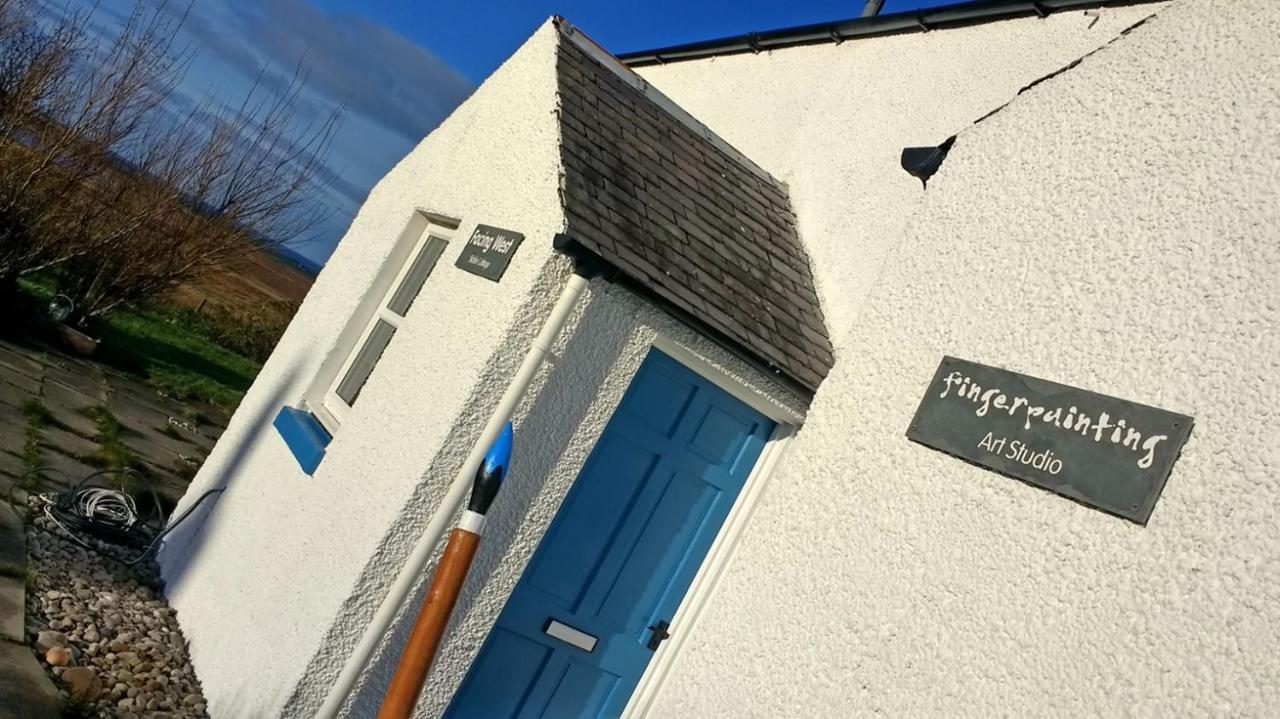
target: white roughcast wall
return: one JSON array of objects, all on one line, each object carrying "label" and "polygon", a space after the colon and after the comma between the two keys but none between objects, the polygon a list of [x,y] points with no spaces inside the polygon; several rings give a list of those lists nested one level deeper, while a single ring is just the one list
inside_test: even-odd
[{"label": "white roughcast wall", "polygon": [[899,156],[905,146],[935,146],[1014,97],[1019,89],[1061,68],[1116,37],[1121,30],[1160,10],[1161,3],[1101,9],[1095,18],[1078,11],[920,33],[903,34],[638,68],[644,78],[752,160],[788,185],[802,239],[811,258],[817,287],[837,358],[842,357],[844,335],[884,263],[893,262],[898,239],[923,199],[920,182],[900,169]]},{"label": "white roughcast wall", "polygon": [[[178,509],[182,510],[207,488],[226,487],[209,512],[202,507],[167,543],[160,557],[168,593],[190,645],[193,660],[213,717],[271,717],[300,710],[285,708],[304,672],[331,681],[470,446],[491,393],[472,398],[473,389],[501,384],[514,368],[567,274],[566,261],[552,258],[551,239],[560,230],[558,128],[555,118],[555,30],[549,23],[375,187]],[[297,404],[417,208],[461,219],[461,224],[313,477],[305,476],[270,424],[282,404]],[[499,284],[453,267],[477,222],[512,229],[527,237]],[[311,680],[292,701],[315,708],[328,684]]]},{"label": "white roughcast wall", "polygon": [[[831,314],[850,318],[844,356],[819,393],[780,475],[774,479],[650,714],[663,717],[900,716],[1274,716],[1280,701],[1280,345],[1279,143],[1280,14],[1270,0],[1181,1],[1157,8],[1153,19],[1074,68],[1027,91],[1001,112],[961,132],[948,159],[892,236],[847,241],[881,243],[894,257],[875,278],[864,305]],[[946,353],[1193,415],[1196,425],[1147,527],[1138,526],[906,441],[904,433],[938,362]],[[1001,34],[994,26],[914,35],[917,48]],[[824,201],[856,206],[862,187],[836,174]],[[807,188],[800,216],[809,240],[831,217],[803,214],[824,198]],[[796,134],[840,130],[837,118],[795,121]],[[889,103],[879,119],[886,127],[906,122]],[[896,173],[897,157],[864,158]],[[944,84],[933,93],[940,109],[952,101]],[[663,68],[663,90],[681,67]],[[949,72],[932,62],[909,71]],[[758,94],[772,95],[765,76]]]}]

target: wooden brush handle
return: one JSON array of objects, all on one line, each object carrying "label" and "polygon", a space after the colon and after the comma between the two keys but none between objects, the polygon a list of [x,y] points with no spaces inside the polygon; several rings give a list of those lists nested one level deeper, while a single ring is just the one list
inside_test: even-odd
[{"label": "wooden brush handle", "polygon": [[480,542],[480,535],[460,529],[454,529],[438,565],[433,581],[418,615],[410,638],[405,648],[378,715],[379,719],[408,719],[412,714]]}]

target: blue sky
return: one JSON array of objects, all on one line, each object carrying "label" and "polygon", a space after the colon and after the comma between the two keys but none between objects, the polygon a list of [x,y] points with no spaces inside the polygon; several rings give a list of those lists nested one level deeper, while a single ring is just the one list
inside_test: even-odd
[{"label": "blue sky", "polygon": [[[621,53],[744,33],[856,17],[862,11],[863,0],[600,0],[503,0],[412,2],[405,0],[312,0],[316,6],[335,12],[356,14],[392,28],[431,51],[474,82],[481,81],[548,17],[557,13],[567,18],[612,52]],[[887,0],[882,11],[886,13],[955,3],[960,0]]]},{"label": "blue sky", "polygon": [[[854,17],[861,12],[860,0],[547,0],[193,0],[180,41],[199,50],[180,89],[179,105],[234,101],[244,95],[261,69],[272,75],[289,75],[302,59],[308,78],[301,109],[304,119],[322,116],[337,104],[346,106],[343,124],[334,141],[325,169],[317,179],[332,214],[311,240],[294,248],[316,261],[325,261],[373,184],[462,101],[550,15],[562,14],[612,52],[621,53],[730,35]],[[96,27],[105,36],[127,16],[135,0],[79,0],[87,8],[97,4]],[[886,0],[884,13],[949,4],[956,0]],[[62,0],[45,0],[51,14],[66,6]],[[182,12],[185,2],[169,0],[169,11]]]}]

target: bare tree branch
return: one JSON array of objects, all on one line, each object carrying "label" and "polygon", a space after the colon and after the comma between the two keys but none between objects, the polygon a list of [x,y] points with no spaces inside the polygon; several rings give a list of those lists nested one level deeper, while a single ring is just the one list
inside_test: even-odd
[{"label": "bare tree branch", "polygon": [[338,107],[319,120],[299,121],[307,73],[301,60],[283,87],[267,90],[264,71],[236,106],[198,107],[177,118],[167,109],[190,63],[192,51],[174,44],[185,15],[174,21],[163,6],[149,10],[139,1],[117,37],[104,46],[88,40],[89,12],[70,13],[49,29],[37,23],[30,0],[0,0],[0,280],[39,269],[58,268],[61,291],[73,296],[81,324],[125,303],[141,302],[205,272],[228,267],[249,254],[305,235],[328,215],[314,177],[322,165],[343,112]]}]

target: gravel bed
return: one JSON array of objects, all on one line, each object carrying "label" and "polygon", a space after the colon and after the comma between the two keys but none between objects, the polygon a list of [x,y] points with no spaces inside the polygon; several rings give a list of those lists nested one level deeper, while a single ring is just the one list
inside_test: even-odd
[{"label": "gravel bed", "polygon": [[[77,545],[40,512],[26,528],[29,554],[40,576],[27,594],[27,639],[47,671],[61,680],[59,685],[74,712],[86,717],[206,717],[206,704],[189,658],[186,644],[173,611],[162,596],[157,566],[149,560],[131,568]],[[100,550],[126,558],[138,553],[89,539]]]}]

